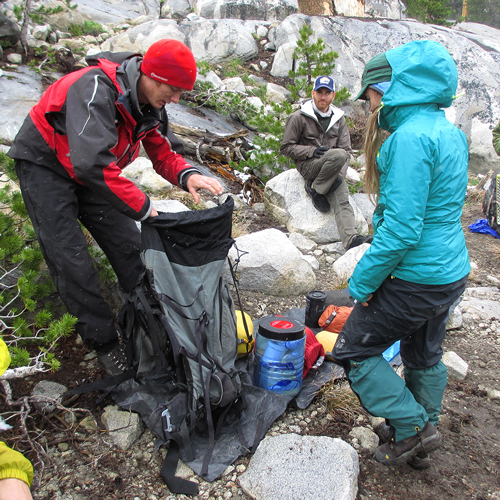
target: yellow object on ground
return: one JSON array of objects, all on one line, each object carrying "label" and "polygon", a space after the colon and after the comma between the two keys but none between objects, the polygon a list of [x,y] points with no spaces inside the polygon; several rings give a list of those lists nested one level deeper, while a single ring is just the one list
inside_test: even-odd
[{"label": "yellow object on ground", "polygon": [[[4,442],[0,441],[0,479],[14,478],[22,480],[30,486],[33,480],[33,468],[31,462],[20,453],[8,447]],[[0,376],[5,372],[9,365],[11,359],[6,345],[0,336]]]},{"label": "yellow object on ground", "polygon": [[238,356],[239,358],[247,356],[253,348],[255,343],[255,339],[253,335],[254,330],[253,323],[250,317],[247,313],[243,313],[248,330],[248,336],[246,331],[242,313],[238,310],[236,310],[237,329],[238,339]]},{"label": "yellow object on ground", "polygon": [[325,358],[332,361],[336,361],[335,360],[332,355],[332,352],[338,337],[338,333],[336,333],[325,331],[321,331],[316,335],[316,339],[323,345],[325,352]]},{"label": "yellow object on ground", "polygon": [[2,338],[0,336],[0,376],[6,371],[10,364],[11,359],[6,345]]}]

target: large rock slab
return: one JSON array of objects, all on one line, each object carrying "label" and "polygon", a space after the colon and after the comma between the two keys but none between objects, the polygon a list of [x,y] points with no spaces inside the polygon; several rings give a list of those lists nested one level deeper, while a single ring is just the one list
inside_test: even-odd
[{"label": "large rock slab", "polygon": [[258,54],[258,46],[252,34],[253,30],[250,26],[243,21],[234,19],[210,20],[200,18],[193,21],[185,21],[180,24],[180,28],[186,36],[187,44],[192,50],[196,60],[206,61],[213,64],[226,60],[237,58],[243,60],[247,60],[252,58]]},{"label": "large rock slab", "polygon": [[248,469],[238,479],[243,490],[256,500],[296,500],[300,499],[329,500],[355,500],[358,488],[359,460],[356,452],[351,446],[340,439],[321,436],[302,436],[295,434],[284,434],[273,437],[266,437],[260,444],[250,462]]},{"label": "large rock slab", "polygon": [[474,288],[468,288],[465,290],[463,299],[460,305],[465,320],[486,320],[492,318],[500,320],[500,290],[495,287],[478,287]]},{"label": "large rock slab", "polygon": [[194,12],[200,16],[211,19],[267,20],[267,21],[282,20],[298,11],[298,5],[297,0],[199,0],[194,2]]},{"label": "large rock slab", "polygon": [[[328,243],[339,241],[340,237],[332,209],[329,213],[321,213],[315,209],[309,196],[304,191],[304,180],[298,171],[291,169],[276,176],[267,183],[264,192],[264,201],[267,211],[285,225],[290,232],[298,232],[317,243]],[[350,202],[354,211],[358,233],[363,234],[368,234],[368,226],[361,212],[350,196]],[[333,199],[334,194],[330,192],[329,201]]]},{"label": "large rock slab", "polygon": [[[313,31],[312,39],[321,38],[329,49],[339,54],[333,74],[339,88],[346,86],[353,96],[360,90],[360,82],[365,63],[377,54],[396,47],[413,40],[427,39],[439,42],[446,47],[457,64],[459,79],[457,98],[451,108],[446,109],[447,118],[466,134],[470,149],[470,167],[473,172],[484,172],[498,167],[498,158],[491,144],[491,127],[500,120],[500,37],[500,30],[473,23],[463,23],[453,27],[434,26],[411,20],[379,20],[372,22],[356,18],[338,17],[309,17],[298,13],[287,18],[269,34],[279,55],[279,49],[296,43],[299,30],[306,21]],[[271,73],[275,76],[283,76],[292,67],[293,61],[290,57],[282,58],[277,65],[277,54]],[[362,105],[352,103],[344,108],[357,107]]]},{"label": "large rock slab", "polygon": [[[275,228],[261,231],[236,238],[236,247],[242,252],[248,252],[241,256],[237,269],[237,275],[240,289],[265,293],[277,296],[291,296],[302,295],[315,288],[316,279],[310,264],[305,260],[299,250],[290,242],[285,234]],[[239,254],[234,245],[229,252],[230,261],[235,262]],[[227,280],[232,281],[227,269]]]},{"label": "large rock slab", "polygon": [[152,18],[158,18],[160,14],[160,7],[161,3],[157,0],[141,0],[140,2],[132,0],[72,0],[72,5],[77,4],[79,13],[97,22],[103,24],[107,23],[120,24],[137,18],[141,16],[148,16]]},{"label": "large rock slab", "polygon": [[40,75],[30,70],[24,66],[20,66],[17,71],[8,71],[4,69],[4,76],[0,77],[0,135],[2,139],[13,140],[24,121],[31,108],[37,103],[42,94],[42,80]]},{"label": "large rock slab", "polygon": [[152,44],[164,38],[168,38],[177,40],[186,43],[186,38],[183,32],[179,28],[175,20],[169,19],[159,19],[161,20],[150,21],[131,28],[120,34],[112,37],[102,43],[101,48],[102,51],[124,52],[136,52],[144,54]]}]

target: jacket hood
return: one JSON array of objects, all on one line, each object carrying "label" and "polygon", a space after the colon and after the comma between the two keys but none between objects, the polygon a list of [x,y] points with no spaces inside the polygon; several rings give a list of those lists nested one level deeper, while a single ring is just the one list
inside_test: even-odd
[{"label": "jacket hood", "polygon": [[397,106],[434,103],[441,107],[450,107],[458,85],[458,75],[455,63],[443,45],[432,41],[413,41],[391,50],[385,53],[392,70],[391,85],[384,95],[382,100],[385,106],[392,107]]},{"label": "jacket hood", "polygon": [[[313,101],[314,100],[310,99],[301,104],[300,109],[301,113],[309,117],[318,123],[318,120],[314,111],[313,105]],[[343,111],[331,104],[329,109],[332,113],[329,125],[327,130],[340,120],[345,113]]]},{"label": "jacket hood", "polygon": [[383,106],[380,112],[380,125],[387,130],[394,130],[393,120],[399,112],[390,108],[427,104],[433,104],[440,108],[451,106],[458,84],[458,75],[455,63],[444,46],[439,43],[431,41],[413,41],[386,52],[387,60],[392,68],[392,76],[390,86],[383,96],[382,100]]},{"label": "jacket hood", "polygon": [[113,52],[107,51],[105,52],[101,52],[96,54],[90,55],[85,58],[86,61],[89,66],[95,66],[99,65],[98,59],[105,59],[117,64],[121,64],[128,59],[130,59],[137,56],[141,58],[144,57],[140,54],[131,52]]}]

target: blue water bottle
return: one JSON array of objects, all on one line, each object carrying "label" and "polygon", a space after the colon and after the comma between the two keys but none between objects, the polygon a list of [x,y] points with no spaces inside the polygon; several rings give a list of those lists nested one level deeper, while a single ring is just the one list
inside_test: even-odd
[{"label": "blue water bottle", "polygon": [[254,385],[288,396],[296,396],[300,391],[302,386],[305,344],[306,338],[304,324],[290,318],[273,316],[260,320],[256,340],[254,376]]}]

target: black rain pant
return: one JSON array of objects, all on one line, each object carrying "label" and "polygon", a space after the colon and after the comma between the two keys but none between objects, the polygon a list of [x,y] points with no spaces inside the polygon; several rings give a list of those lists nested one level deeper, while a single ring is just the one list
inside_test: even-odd
[{"label": "black rain pant", "polygon": [[140,256],[140,232],[135,221],[122,214],[95,192],[71,179],[65,172],[60,174],[46,167],[23,160],[16,160],[16,169],[24,201],[51,276],[57,290],[69,313],[78,318],[77,329],[87,348],[105,352],[116,345],[118,338],[111,309],[102,296],[99,288],[98,275],[88,251],[85,236],[79,223],[86,227],[108,258],[124,291],[130,292],[144,268]]}]

